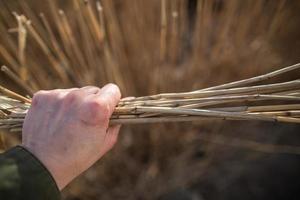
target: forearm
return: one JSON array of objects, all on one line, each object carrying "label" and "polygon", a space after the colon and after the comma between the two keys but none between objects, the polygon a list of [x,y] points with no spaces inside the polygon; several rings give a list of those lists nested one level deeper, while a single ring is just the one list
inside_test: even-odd
[{"label": "forearm", "polygon": [[0,199],[20,200],[23,199],[38,200],[42,199],[49,200],[60,200],[60,193],[58,189],[54,180],[49,172],[39,160],[33,155],[28,151],[22,147],[17,146],[0,155]]}]

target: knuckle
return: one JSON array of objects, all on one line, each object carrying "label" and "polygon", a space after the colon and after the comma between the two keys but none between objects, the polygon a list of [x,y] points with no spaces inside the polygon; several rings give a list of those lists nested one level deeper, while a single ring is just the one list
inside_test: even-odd
[{"label": "knuckle", "polygon": [[107,103],[103,101],[94,101],[96,100],[89,102],[89,104],[90,110],[94,111],[100,114],[105,117],[108,117],[109,116],[109,112],[110,112],[108,103]]},{"label": "knuckle", "polygon": [[32,106],[36,106],[47,93],[45,90],[41,90],[35,93],[34,94],[32,100]]},{"label": "knuckle", "polygon": [[51,91],[47,92],[46,96],[56,99],[56,98],[60,98],[62,95],[62,94],[61,90],[57,89],[53,90],[49,90]]},{"label": "knuckle", "polygon": [[91,124],[96,124],[100,123],[105,124],[109,122],[109,109],[108,105],[104,102],[101,102],[93,100],[86,103],[86,109],[84,113],[86,113],[85,116],[86,121],[90,123]]},{"label": "knuckle", "polygon": [[66,104],[71,104],[75,102],[76,101],[81,98],[81,92],[79,90],[75,90],[70,92],[66,95],[65,94],[64,100]]},{"label": "knuckle", "polygon": [[63,98],[63,95],[61,93],[57,92],[52,92],[54,93],[50,93],[48,99],[49,97],[49,101],[50,100],[57,103],[62,102]]},{"label": "knuckle", "polygon": [[35,93],[34,92],[33,98],[38,98],[45,95],[47,92],[48,91],[43,90],[41,90],[39,91]]},{"label": "knuckle", "polygon": [[87,85],[87,86],[80,88],[83,89],[101,89],[99,87],[91,85]]}]

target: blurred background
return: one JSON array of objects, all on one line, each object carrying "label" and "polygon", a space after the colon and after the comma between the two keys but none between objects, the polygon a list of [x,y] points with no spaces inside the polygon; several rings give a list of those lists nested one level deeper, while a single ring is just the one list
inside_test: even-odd
[{"label": "blurred background", "polygon": [[[123,97],[149,95],[164,92],[180,92],[193,90],[259,75],[300,61],[300,0],[165,0],[76,0],[25,0],[1,0],[0,5],[0,64],[9,67],[6,71],[0,73],[0,84],[29,97],[36,91],[42,89],[77,87],[88,85],[102,86],[109,81],[120,85]],[[109,154],[68,186],[63,192],[63,200],[123,199],[193,200],[278,199],[300,199],[300,125],[257,122],[219,121],[209,120],[190,123],[176,123],[123,126],[118,144]],[[1,132],[0,147],[2,151],[19,143],[21,134]]]}]

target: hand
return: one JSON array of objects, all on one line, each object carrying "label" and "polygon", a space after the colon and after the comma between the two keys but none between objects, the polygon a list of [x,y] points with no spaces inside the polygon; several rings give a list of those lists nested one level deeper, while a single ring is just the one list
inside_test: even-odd
[{"label": "hand", "polygon": [[35,94],[33,98],[31,107],[26,116],[22,132],[22,145],[37,157],[48,169],[54,178],[60,190],[63,188],[76,177],[87,169],[92,165],[114,146],[116,142],[120,126],[115,126],[109,127],[109,119],[120,99],[121,95],[118,87],[112,84],[108,84],[101,89],[96,87],[90,86],[82,88],[64,89],[60,89],[48,91],[40,91]]}]

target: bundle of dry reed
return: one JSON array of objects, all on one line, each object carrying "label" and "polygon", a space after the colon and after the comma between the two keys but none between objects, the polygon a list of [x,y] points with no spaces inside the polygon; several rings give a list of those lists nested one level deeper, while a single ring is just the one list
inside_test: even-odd
[{"label": "bundle of dry reed", "polygon": [[[285,68],[263,75],[200,90],[183,93],[167,93],[149,96],[139,97],[125,98],[120,101],[111,118],[111,124],[125,124],[146,123],[169,122],[192,121],[203,119],[243,120],[257,120],[275,122],[283,122],[300,123],[300,81],[299,79],[276,83],[266,84],[259,84],[259,82],[270,79],[300,68],[300,64],[296,64]],[[29,109],[31,100],[7,89],[0,86],[0,128],[12,131],[20,131],[27,111]]]}]

